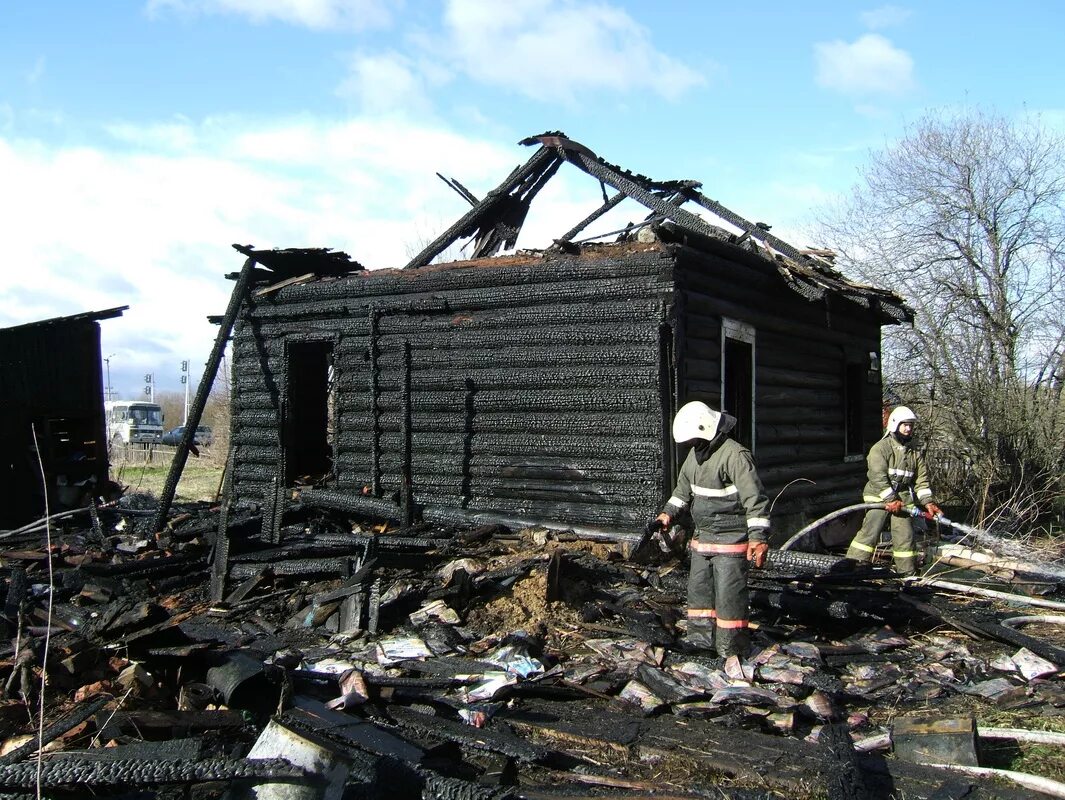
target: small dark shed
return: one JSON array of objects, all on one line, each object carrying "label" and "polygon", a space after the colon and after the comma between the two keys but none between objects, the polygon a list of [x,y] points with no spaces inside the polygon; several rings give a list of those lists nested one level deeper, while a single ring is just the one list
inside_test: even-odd
[{"label": "small dark shed", "polygon": [[[523,142],[540,146],[531,159],[481,201],[455,181],[447,181],[472,204],[471,211],[402,269],[366,270],[343,254],[320,250],[242,251],[250,258],[251,285],[234,325],[232,494],[237,500],[276,503],[295,485],[315,486],[302,494],[309,500],[397,510],[399,518],[504,520],[632,530],[651,517],[668,494],[681,457],[668,432],[676,408],[698,398],[738,416],[737,438],[751,448],[774,502],[773,517],[783,527],[860,499],[866,449],[880,433],[880,326],[912,319],[907,307],[891,292],[850,283],[831,266],[830,254],[798,250],[702,195],[695,181],[658,182],[609,164],[561,134],[545,134]],[[532,198],[562,164],[569,162],[603,185],[603,206],[543,250],[493,258],[500,248],[513,247]],[[611,234],[612,243],[575,241],[582,229],[626,198],[644,205],[645,219]],[[430,264],[451,243],[469,236],[473,247],[470,260]],[[681,206],[696,203],[734,230],[716,227]]]},{"label": "small dark shed", "polygon": [[87,492],[90,496],[107,483],[108,476],[99,321],[120,316],[128,306],[45,320],[0,330],[0,524],[0,528],[13,527],[44,516],[45,498],[41,478],[41,464],[46,478],[49,506],[53,513],[79,504]]}]

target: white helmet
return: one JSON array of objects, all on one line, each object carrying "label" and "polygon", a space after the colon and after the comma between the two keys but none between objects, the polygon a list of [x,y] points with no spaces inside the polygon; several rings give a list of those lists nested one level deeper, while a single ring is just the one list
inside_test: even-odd
[{"label": "white helmet", "polygon": [[672,426],[672,434],[675,441],[679,443],[698,438],[712,440],[716,435],[721,417],[721,414],[700,401],[692,401],[680,408],[675,417]]},{"label": "white helmet", "polygon": [[911,409],[905,406],[899,406],[892,410],[888,418],[886,429],[886,434],[892,434],[897,432],[899,425],[905,422],[917,423],[917,416]]}]

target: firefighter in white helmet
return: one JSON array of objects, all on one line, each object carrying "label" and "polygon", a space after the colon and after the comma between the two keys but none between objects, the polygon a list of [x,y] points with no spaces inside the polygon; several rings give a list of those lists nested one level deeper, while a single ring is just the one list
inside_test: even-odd
[{"label": "firefighter in white helmet", "polygon": [[906,505],[921,506],[934,517],[943,513],[935,502],[923,457],[913,446],[912,441],[917,419],[913,411],[906,406],[897,406],[889,415],[885,435],[870,450],[867,457],[868,480],[863,491],[864,502],[881,503],[884,507],[867,510],[862,528],[850,544],[846,557],[862,562],[871,561],[885,523],[890,519],[893,558],[897,573],[905,577],[915,572],[917,554],[915,550],[913,528],[910,516],[904,509]]},{"label": "firefighter in white helmet", "polygon": [[674,491],[655,521],[667,528],[681,511],[690,506],[695,532],[691,542],[691,565],[688,587],[687,640],[692,646],[716,650],[720,656],[746,656],[749,648],[747,571],[750,563],[762,567],[768,550],[768,499],[756,471],[751,452],[727,435],[736,426],[736,419],[697,401],[685,404],[675,415],[672,431],[675,442],[694,442],[682,465]]}]

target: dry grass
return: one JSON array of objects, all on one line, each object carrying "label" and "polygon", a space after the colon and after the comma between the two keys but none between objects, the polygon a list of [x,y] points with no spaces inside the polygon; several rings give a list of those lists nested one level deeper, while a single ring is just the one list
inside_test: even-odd
[{"label": "dry grass", "polygon": [[[112,463],[111,478],[127,489],[126,493],[146,493],[159,497],[168,475],[173,454],[160,449],[152,454],[152,460],[146,464],[127,461]],[[214,501],[222,478],[224,465],[221,459],[205,453],[200,458],[190,457],[186,463],[177,486],[175,498],[176,502]]]},{"label": "dry grass", "polygon": [[[981,763],[986,766],[1023,772],[1061,781],[1065,780],[1065,752],[1061,747],[1003,740],[993,740],[983,739],[980,744]],[[1065,733],[1065,717],[1036,716],[1029,711],[990,710],[982,713],[979,725],[986,728],[1014,728]]]}]

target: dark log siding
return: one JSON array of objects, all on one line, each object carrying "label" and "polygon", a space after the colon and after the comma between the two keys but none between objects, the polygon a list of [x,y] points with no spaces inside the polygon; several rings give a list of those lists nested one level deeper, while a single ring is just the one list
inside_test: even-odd
[{"label": "dark log siding", "polygon": [[[865,461],[846,452],[847,363],[867,364],[868,352],[879,353],[880,321],[870,310],[833,296],[812,303],[788,288],[773,266],[752,254],[725,248],[720,255],[682,245],[631,244],[586,247],[580,254],[507,257],[408,270],[365,272],[293,285],[248,301],[234,333],[233,488],[237,499],[260,501],[286,473],[282,422],[287,401],[286,342],[330,342],[334,385],[331,487],[397,501],[401,493],[408,406],[413,496],[419,505],[563,523],[633,528],[652,515],[672,487],[679,456],[669,434],[672,412],[693,398],[721,405],[722,318],[727,317],[755,328],[755,459],[775,504],[773,516],[780,530],[859,499]],[[862,443],[867,448],[880,433],[880,375],[874,381],[863,386]],[[408,347],[410,398],[405,402]]]},{"label": "dark log siding", "polygon": [[31,324],[0,330],[0,512],[0,527],[14,527],[41,516],[45,506],[34,443],[35,426],[53,511],[60,507],[55,496],[56,476],[64,473],[72,483],[94,477],[97,487],[103,487],[108,477],[108,468],[103,403],[100,350],[100,325],[92,319],[74,319],[47,324]]},{"label": "dark log siding", "polygon": [[417,503],[588,525],[633,527],[655,511],[665,491],[662,464],[663,417],[659,393],[659,327],[667,317],[672,299],[672,259],[657,246],[633,245],[623,249],[587,249],[581,256],[490,260],[418,270],[369,272],[287,288],[247,304],[234,334],[234,492],[238,499],[261,500],[282,468],[284,450],[278,433],[286,399],[284,340],[331,340],[335,380],[334,487],[357,493],[377,488],[377,495],[394,500],[402,487],[405,347],[410,348],[412,482]]},{"label": "dark log siding", "polygon": [[[751,325],[755,330],[755,458],[771,499],[779,496],[773,510],[774,524],[786,527],[860,500],[860,490],[866,475],[863,457],[847,458],[844,405],[847,362],[868,364],[868,352],[880,352],[880,324],[869,310],[834,296],[811,302],[789,290],[770,265],[731,260],[678,246],[678,307],[684,309],[684,340],[678,342],[683,363],[680,403],[699,398],[716,407],[720,400],[721,320],[726,317]],[[881,385],[875,372],[876,381],[863,385],[862,438],[866,450],[879,435]]]}]

